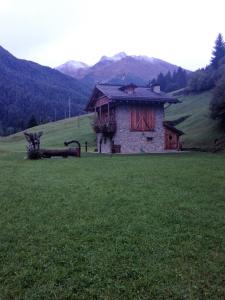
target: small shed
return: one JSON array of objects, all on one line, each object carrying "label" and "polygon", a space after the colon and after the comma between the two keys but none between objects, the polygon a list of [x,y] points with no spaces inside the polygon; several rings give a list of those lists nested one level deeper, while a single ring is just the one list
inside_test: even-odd
[{"label": "small shed", "polygon": [[173,126],[168,122],[165,121],[164,123],[165,133],[165,150],[181,150],[180,136],[184,134],[181,130],[179,130]]}]

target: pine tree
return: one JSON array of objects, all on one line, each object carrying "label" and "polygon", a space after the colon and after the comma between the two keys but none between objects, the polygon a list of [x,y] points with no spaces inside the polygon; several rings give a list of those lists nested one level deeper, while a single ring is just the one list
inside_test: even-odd
[{"label": "pine tree", "polygon": [[166,87],[170,84],[172,79],[171,73],[169,70],[165,76],[166,86]]},{"label": "pine tree", "polygon": [[155,78],[153,78],[150,82],[149,81],[150,85],[155,85],[157,82]]},{"label": "pine tree", "polygon": [[225,44],[223,40],[223,37],[221,33],[220,32],[215,42],[214,51],[213,49],[212,55],[213,55],[211,59],[211,64],[216,70],[219,66],[219,63],[221,59],[225,56]]},{"label": "pine tree", "polygon": [[162,91],[167,92],[173,91],[176,90],[183,88],[187,86],[187,72],[180,67],[176,70],[175,69],[171,75],[171,72],[169,70],[166,75],[163,75],[163,73],[160,73],[157,78],[152,80],[151,83],[152,84],[156,83],[160,85]]},{"label": "pine tree", "polygon": [[162,91],[165,91],[166,86],[166,82],[165,77],[163,74],[164,73],[160,73],[157,78],[157,84],[159,84],[161,88]]}]

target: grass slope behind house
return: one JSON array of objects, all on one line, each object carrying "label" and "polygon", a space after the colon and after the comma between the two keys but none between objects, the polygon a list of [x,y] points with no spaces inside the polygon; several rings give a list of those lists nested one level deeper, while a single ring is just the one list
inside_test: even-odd
[{"label": "grass slope behind house", "polygon": [[212,91],[208,91],[199,94],[189,95],[177,97],[183,102],[178,104],[170,106],[166,111],[166,120],[175,120],[179,118],[187,115],[191,116],[175,127],[181,130],[186,134],[182,136],[182,142],[184,147],[196,147],[204,149],[211,149],[215,147],[214,142],[215,138],[219,138],[224,134],[219,130],[218,123],[210,118],[210,113],[209,106],[212,95]]},{"label": "grass slope behind house", "polygon": [[[50,147],[55,147],[64,148],[64,141],[73,140],[78,140],[84,146],[85,141],[88,141],[88,146],[92,148],[95,147],[95,135],[91,126],[93,119],[93,115],[91,114],[81,116],[49,123],[34,127],[26,130],[28,132],[34,132],[43,131],[43,135],[41,138],[41,148]],[[23,132],[22,132],[6,137],[0,139],[0,150],[15,151],[25,151],[26,143]]]},{"label": "grass slope behind house", "polygon": [[[212,92],[208,91],[199,94],[183,96],[179,96],[179,98],[182,102],[178,104],[172,105],[167,109],[165,110],[166,120],[175,120],[181,117],[189,115],[190,117],[178,125],[176,127],[185,133],[181,138],[183,146],[190,148],[190,147],[199,148],[210,150],[215,147],[214,140],[224,135],[224,133],[219,130],[218,123],[210,118],[209,104],[212,96]],[[96,146],[95,135],[91,126],[93,118],[93,114],[91,114],[81,116],[49,123],[26,130],[29,132],[43,131],[43,135],[41,139],[41,147],[62,147],[65,140],[77,139],[84,145],[85,140],[92,149]],[[4,149],[20,151],[25,150],[25,146],[26,144],[23,133],[18,133],[5,138],[0,138],[0,151]]]}]

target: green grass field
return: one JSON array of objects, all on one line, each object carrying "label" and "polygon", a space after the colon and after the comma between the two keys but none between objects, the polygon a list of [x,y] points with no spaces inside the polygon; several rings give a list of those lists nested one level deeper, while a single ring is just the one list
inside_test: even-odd
[{"label": "green grass field", "polygon": [[[49,123],[32,128],[27,130],[29,132],[34,132],[43,131],[43,135],[41,138],[41,147],[44,148],[52,147],[63,148],[64,146],[64,141],[73,140],[79,140],[83,147],[86,140],[89,147],[94,148],[96,143],[95,142],[95,135],[92,129],[93,116],[92,114],[88,114],[78,117],[74,117],[70,119],[61,120],[56,122]],[[1,138],[0,136],[0,151],[25,151],[26,147],[25,139],[23,133],[19,132],[19,133],[7,137]]]},{"label": "green grass field", "polygon": [[[105,155],[87,154],[80,158],[70,159],[48,159],[36,161],[24,160],[25,153],[21,152],[25,146],[25,141],[21,134],[0,140],[0,299],[173,299],[225,299],[225,271],[224,266],[225,258],[224,221],[225,199],[225,154],[212,154],[142,155],[131,156],[121,155],[109,156]],[[94,148],[94,136],[90,130],[91,115],[89,119],[81,117],[78,124],[76,119],[46,125],[43,146],[61,146],[64,140],[78,137],[83,142],[87,140]],[[75,125],[71,130],[73,120]]]},{"label": "green grass field", "polygon": [[182,102],[178,104],[170,106],[166,111],[166,120],[175,120],[181,117],[189,115],[190,117],[175,127],[182,130],[186,134],[182,136],[182,143],[184,147],[191,147],[204,149],[209,150],[213,149],[215,146],[213,141],[217,138],[221,138],[225,134],[219,128],[218,123],[210,118],[210,113],[209,106],[211,99],[212,95],[212,91],[209,91],[198,94],[191,95],[185,96],[180,96],[178,97]]},{"label": "green grass field", "polygon": [[[205,299],[225,299],[225,241],[224,237],[225,227],[224,215],[225,207],[225,154],[193,153],[158,155],[110,155],[84,154],[81,158],[67,159],[48,159],[36,161],[25,160],[25,140],[22,132],[12,136],[0,139],[0,300],[23,299]],[[88,115],[39,126],[28,131],[43,130],[42,147],[63,147],[64,140],[77,139],[83,144],[87,141],[91,152],[95,147],[95,136],[91,128],[92,115]],[[179,126],[187,133],[184,137],[185,144],[194,147],[201,136],[203,145],[207,146],[218,132],[207,125],[208,115],[204,109],[198,114],[196,98],[184,97],[183,103],[176,106],[177,110],[168,109],[167,117],[173,119],[186,114],[192,104],[191,117]],[[200,127],[195,123],[201,118]],[[206,101],[207,93],[200,101]]]}]

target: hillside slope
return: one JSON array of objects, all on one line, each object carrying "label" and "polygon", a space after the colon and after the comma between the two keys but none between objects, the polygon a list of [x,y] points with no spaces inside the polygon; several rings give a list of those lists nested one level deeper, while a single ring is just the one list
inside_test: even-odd
[{"label": "hillside slope", "polygon": [[206,149],[210,149],[214,147],[214,140],[224,135],[224,133],[219,130],[217,122],[210,118],[209,104],[212,96],[212,91],[208,91],[199,94],[195,94],[186,96],[182,96],[178,97],[182,102],[182,103],[170,106],[166,111],[166,120],[175,120],[181,117],[189,116],[187,119],[175,127],[184,131],[185,135],[182,136],[182,143],[184,147],[196,147]]},{"label": "hillside slope", "polygon": [[69,98],[71,105],[71,115],[75,115],[81,113],[88,98],[90,92],[89,88],[79,81],[48,67],[45,67],[33,62],[20,59],[18,59],[0,46],[0,104],[1,108],[0,113],[0,135],[5,135],[26,128],[29,119],[34,115],[37,121],[46,121],[63,118],[66,113],[68,117],[68,104]]},{"label": "hillside slope", "polygon": [[[217,122],[212,120],[209,115],[209,104],[211,97],[211,92],[206,92],[196,95],[182,96],[178,98],[182,101],[182,103],[170,106],[166,111],[166,120],[174,120],[189,115],[187,119],[175,127],[181,129],[185,133],[182,137],[182,143],[184,147],[191,147],[209,150],[214,148],[214,140],[224,135],[224,133],[218,130]],[[29,129],[28,132],[40,131],[44,132],[41,142],[41,147],[63,147],[63,143],[65,140],[78,139],[84,146],[84,142],[87,141],[89,146],[93,149],[95,146],[95,135],[92,129],[93,114],[88,114],[79,117],[75,117],[68,119],[50,123]],[[21,132],[4,138],[0,138],[0,151],[24,151],[26,143],[23,135]]]},{"label": "hillside slope", "polygon": [[[87,114],[81,116],[49,123],[31,128],[26,130],[28,132],[34,132],[43,131],[43,135],[41,138],[41,148],[50,147],[55,147],[64,148],[64,141],[72,140],[76,140],[80,141],[83,147],[86,140],[89,147],[94,148],[95,146],[95,135],[92,129],[93,114]],[[22,131],[18,133],[5,137],[0,138],[0,151],[26,151],[26,142]]]}]

